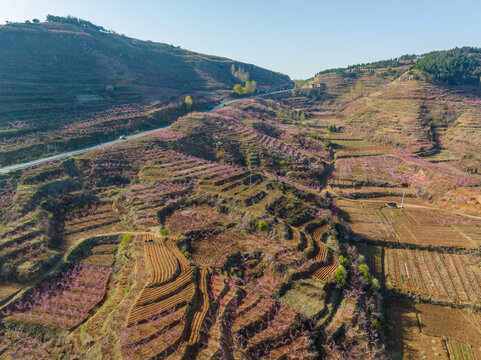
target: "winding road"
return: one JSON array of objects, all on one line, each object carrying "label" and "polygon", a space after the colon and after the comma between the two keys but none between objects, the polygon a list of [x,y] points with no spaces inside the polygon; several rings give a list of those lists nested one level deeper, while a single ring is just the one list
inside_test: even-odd
[{"label": "winding road", "polygon": [[[45,163],[50,161],[68,158],[68,157],[78,155],[94,149],[97,149],[116,144],[126,140],[142,137],[153,133],[159,130],[170,127],[170,125],[126,136],[126,139],[121,140],[119,139],[108,141],[102,143],[79,149],[65,152],[51,156],[38,159],[23,163],[16,164],[0,168],[0,174],[5,174],[14,171],[23,169],[32,166]],[[246,97],[236,99],[232,99],[221,103],[204,112],[210,112],[218,109],[240,100],[246,99]],[[273,91],[248,97],[249,98],[261,97],[293,90],[295,86],[289,89]]]}]

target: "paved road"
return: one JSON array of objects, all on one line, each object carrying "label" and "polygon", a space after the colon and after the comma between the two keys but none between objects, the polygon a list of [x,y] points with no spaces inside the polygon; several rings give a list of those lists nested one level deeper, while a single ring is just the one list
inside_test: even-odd
[{"label": "paved road", "polygon": [[[57,160],[67,158],[71,156],[78,155],[94,149],[98,149],[118,143],[125,140],[116,139],[116,140],[109,141],[99,144],[71,151],[66,152],[43,158],[23,163],[12,165],[6,167],[0,168],[0,174],[3,174],[22,169],[32,166],[48,162],[53,160]],[[153,133],[161,129],[169,127],[170,125],[165,126],[131,135],[126,136],[127,139],[133,139],[148,135]],[[208,112],[221,108],[230,104],[234,102],[239,101],[246,98],[240,98],[223,102],[205,111]],[[289,89],[285,90],[274,91],[263,94],[255,95],[250,97],[261,97],[265,96],[289,91],[294,88]]]}]

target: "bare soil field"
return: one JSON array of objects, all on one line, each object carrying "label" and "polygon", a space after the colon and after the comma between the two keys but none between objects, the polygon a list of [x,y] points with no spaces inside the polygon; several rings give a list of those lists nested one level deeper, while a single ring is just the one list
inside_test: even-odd
[{"label": "bare soil field", "polygon": [[354,234],[361,238],[426,246],[438,246],[476,249],[478,243],[481,221],[480,219],[464,216],[434,208],[421,205],[406,197],[404,209],[396,209],[385,205],[389,202],[401,203],[400,198],[383,198],[374,200],[361,200],[355,201],[341,200],[337,201],[339,208],[346,212],[347,218],[351,224]]},{"label": "bare soil field", "polygon": [[479,315],[473,315],[467,311],[427,304],[414,304],[409,302],[391,300],[386,302],[386,312],[388,331],[388,336],[392,339],[388,343],[388,348],[394,359],[468,359],[477,360],[481,354],[480,339],[480,330],[481,320]]}]

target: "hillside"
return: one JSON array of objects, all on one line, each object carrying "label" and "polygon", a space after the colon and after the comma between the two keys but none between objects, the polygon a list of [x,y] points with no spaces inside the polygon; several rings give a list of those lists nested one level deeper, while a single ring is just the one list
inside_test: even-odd
[{"label": "hillside", "polygon": [[[441,52],[433,52],[411,60],[390,61],[389,66],[376,66],[359,66],[339,71],[328,71],[320,73],[310,83],[311,87],[324,90],[329,102],[324,102],[323,106],[327,108],[341,121],[348,131],[368,137],[372,140],[405,148],[410,153],[437,161],[449,162],[456,167],[477,172],[477,163],[481,162],[479,134],[481,123],[478,114],[481,101],[481,88],[478,75],[473,75],[481,71],[481,66],[476,67],[462,66],[468,56],[471,60],[469,64],[477,63],[478,50],[470,48],[464,48]],[[472,82],[477,76],[477,83]]]},{"label": "hillside", "polygon": [[[438,163],[415,154],[407,141],[396,145],[368,137],[370,128],[355,132],[361,121],[352,122],[338,102],[345,97],[311,88],[255,99],[243,99],[209,113],[193,113],[179,119],[168,129],[66,160],[49,163],[1,176],[0,257],[5,260],[0,273],[0,339],[4,356],[21,357],[29,350],[41,357],[77,357],[200,359],[234,358],[267,359],[322,359],[422,358],[422,352],[434,351],[449,359],[461,348],[469,358],[477,358],[481,344],[476,334],[479,307],[481,223],[481,175],[468,173],[448,162]],[[434,319],[442,315],[446,325],[439,327]]]},{"label": "hillside", "polygon": [[237,83],[244,83],[247,76],[234,76],[233,68],[247,74],[248,78],[257,82],[259,89],[274,88],[292,83],[288,76],[225,58],[195,53],[170,45],[138,40],[104,30],[86,21],[79,23],[66,18],[52,17],[50,22],[27,24],[17,23],[0,26],[0,166],[23,161],[111,139],[121,134],[154,127],[170,122],[180,114],[193,109],[171,109],[167,115],[159,110],[169,104],[183,104],[185,95],[192,95],[194,102],[194,109],[220,98],[231,96],[233,86]]},{"label": "hillside", "polygon": [[481,220],[480,97],[478,84],[450,83],[432,78],[426,69],[416,67],[419,57],[408,57],[319,73],[305,88],[257,97],[240,99],[209,112],[193,112],[177,118],[169,128],[67,158],[0,175],[0,358],[206,359],[318,360],[371,359],[481,359]]}]

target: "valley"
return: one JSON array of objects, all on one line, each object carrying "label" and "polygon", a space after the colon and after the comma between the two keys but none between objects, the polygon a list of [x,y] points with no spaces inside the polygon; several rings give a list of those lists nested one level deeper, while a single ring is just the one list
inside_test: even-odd
[{"label": "valley", "polygon": [[[117,112],[111,103],[102,105],[101,129],[92,111],[64,124],[70,135],[103,133],[114,124],[133,132],[146,130],[165,122],[167,127],[104,146],[0,173],[0,359],[313,359],[481,359],[481,152],[479,112],[481,101],[478,85],[434,82],[418,57],[408,56],[393,60],[321,72],[300,86],[278,92],[273,89],[292,84],[288,77],[256,67],[249,68],[263,88],[243,98],[233,93],[234,73],[223,69],[230,60],[214,57],[194,71],[207,77],[209,84],[178,79],[169,83],[176,99],[126,99],[129,108]],[[9,137],[6,133],[20,131],[7,120],[0,130],[3,142],[1,166],[42,158],[51,152],[39,149],[55,137],[62,143],[67,139],[45,128],[47,139],[25,126],[25,138]],[[53,21],[33,30],[89,38],[127,42],[126,48],[138,55],[135,40]],[[156,86],[148,81],[156,72],[130,78],[129,90],[140,96],[141,86]],[[198,64],[201,55],[144,43],[140,44],[170,53]],[[4,120],[20,109],[12,100],[0,106]],[[13,37],[23,24],[0,29]],[[217,80],[204,74],[217,62]],[[19,99],[27,83],[15,79]],[[140,58],[126,65],[148,64],[149,57]],[[185,94],[192,93],[196,105],[188,106]],[[25,120],[33,102],[24,99]],[[212,92],[202,100],[199,94],[207,89]],[[66,101],[63,115],[72,113]],[[35,152],[22,148],[35,144]],[[223,106],[205,109],[221,101]],[[55,113],[49,104],[47,114]]]}]

